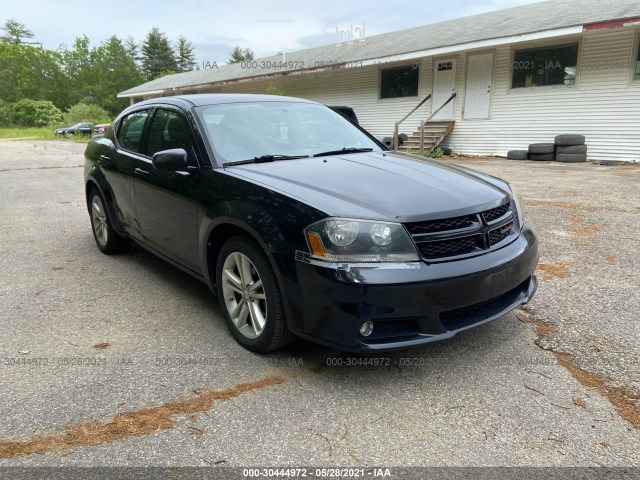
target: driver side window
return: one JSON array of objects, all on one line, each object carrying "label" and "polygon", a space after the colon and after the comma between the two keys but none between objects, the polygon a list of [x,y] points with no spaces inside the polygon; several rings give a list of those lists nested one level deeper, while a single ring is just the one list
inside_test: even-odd
[{"label": "driver side window", "polygon": [[119,128],[118,135],[117,134],[118,140],[123,148],[132,152],[138,153],[142,153],[142,135],[144,130],[144,126],[148,115],[148,111],[138,111],[130,114],[123,119]]},{"label": "driver side window", "polygon": [[193,158],[193,151],[190,131],[187,123],[183,116],[176,112],[171,110],[158,109],[153,118],[150,129],[148,145],[148,155],[152,157],[156,153],[160,151],[179,148],[184,149],[188,154],[191,162]]}]

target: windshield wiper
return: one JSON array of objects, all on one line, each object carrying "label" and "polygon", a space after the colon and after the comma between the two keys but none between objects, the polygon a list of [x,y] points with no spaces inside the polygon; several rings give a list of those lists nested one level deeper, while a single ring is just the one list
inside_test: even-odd
[{"label": "windshield wiper", "polygon": [[313,157],[317,157],[324,156],[345,154],[364,152],[369,152],[373,151],[373,148],[366,148],[344,147],[343,149],[337,150],[328,151],[320,153],[313,155]]},{"label": "windshield wiper", "polygon": [[223,163],[222,167],[228,166],[232,166],[249,164],[264,163],[273,162],[277,160],[290,160],[304,158],[309,158],[309,156],[307,155],[294,156],[274,154],[275,155],[265,155],[246,160],[238,161]]}]

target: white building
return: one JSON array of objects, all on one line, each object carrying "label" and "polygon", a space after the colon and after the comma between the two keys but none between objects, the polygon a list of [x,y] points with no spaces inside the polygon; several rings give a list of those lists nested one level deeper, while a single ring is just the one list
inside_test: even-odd
[{"label": "white building", "polygon": [[640,2],[633,0],[552,0],[369,37],[359,28],[336,35],[336,44],[294,52],[244,63],[166,76],[120,93],[118,97],[130,97],[132,102],[154,97],[187,93],[278,93],[309,99],[330,105],[344,105],[354,108],[362,126],[375,135],[393,135],[394,124],[427,98],[423,105],[401,125],[400,131],[411,134],[455,92],[456,96],[433,117],[432,121],[452,121],[452,131],[441,144],[465,154],[503,155],[510,149],[526,149],[530,143],[551,142],[557,134],[572,133],[586,135],[590,159],[640,161]]}]

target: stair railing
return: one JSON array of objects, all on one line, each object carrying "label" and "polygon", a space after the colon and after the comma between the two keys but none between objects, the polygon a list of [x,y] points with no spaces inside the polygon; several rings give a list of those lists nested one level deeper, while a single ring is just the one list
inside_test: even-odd
[{"label": "stair railing", "polygon": [[403,122],[417,110],[427,101],[431,98],[431,94],[430,94],[425,98],[415,107],[406,115],[399,121],[395,123],[394,131],[393,144],[392,143],[393,150],[397,150],[399,145],[399,125]]},{"label": "stair railing", "polygon": [[456,97],[455,91],[442,105],[425,120],[422,121],[420,127],[420,155],[424,155],[424,137],[425,127],[426,123],[430,121],[434,116]]}]

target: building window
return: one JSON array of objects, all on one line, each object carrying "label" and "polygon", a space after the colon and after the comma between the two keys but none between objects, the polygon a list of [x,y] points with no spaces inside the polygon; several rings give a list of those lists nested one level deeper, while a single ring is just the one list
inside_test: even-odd
[{"label": "building window", "polygon": [[403,67],[381,69],[381,85],[380,98],[385,99],[389,98],[410,97],[414,97],[418,96],[419,73],[419,66],[416,64]]},{"label": "building window", "polygon": [[518,88],[538,86],[561,85],[575,85],[577,69],[578,43],[567,44],[536,48],[516,50],[513,63],[512,88]]},{"label": "building window", "polygon": [[637,59],[636,63],[635,76],[634,75],[635,80],[640,80],[640,38],[639,40],[639,44],[637,50]]}]

